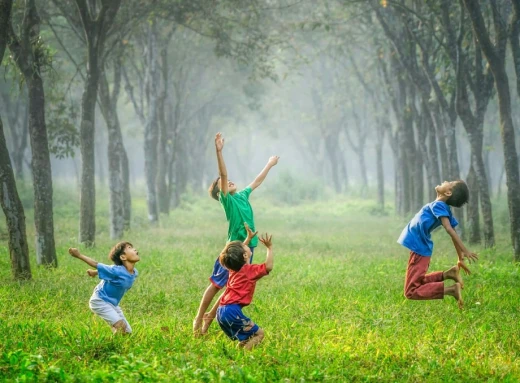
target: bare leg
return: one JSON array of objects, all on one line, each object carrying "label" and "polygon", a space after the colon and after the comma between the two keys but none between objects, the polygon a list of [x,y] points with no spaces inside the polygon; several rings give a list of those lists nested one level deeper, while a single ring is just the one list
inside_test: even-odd
[{"label": "bare leg", "polygon": [[458,266],[454,266],[448,270],[443,272],[443,276],[444,280],[449,279],[453,280],[458,283],[459,283],[462,289],[464,288],[464,284],[462,278],[460,274],[460,269]]},{"label": "bare leg", "polygon": [[220,299],[217,299],[210,312],[204,314],[203,317],[203,321],[201,330],[201,334],[206,334],[213,320],[215,319],[217,310],[220,304]]},{"label": "bare leg", "polygon": [[457,300],[459,309],[463,309],[463,303],[462,296],[461,287],[460,283],[455,283],[453,286],[445,287],[444,292],[445,295],[449,295],[454,297]]},{"label": "bare leg", "polygon": [[252,350],[252,348],[261,343],[264,338],[264,331],[260,328],[252,337],[244,341],[239,343],[239,347],[243,348],[246,350]]},{"label": "bare leg", "polygon": [[210,284],[205,291],[201,300],[197,314],[193,322],[193,331],[196,336],[201,334],[201,330],[203,318],[205,312],[211,303],[212,300],[219,290],[217,287],[212,284]]}]

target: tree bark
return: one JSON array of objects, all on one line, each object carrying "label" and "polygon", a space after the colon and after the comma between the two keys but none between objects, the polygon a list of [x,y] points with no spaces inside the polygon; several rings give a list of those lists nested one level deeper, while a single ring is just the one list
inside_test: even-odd
[{"label": "tree bark", "polygon": [[102,55],[104,54],[106,38],[121,4],[121,0],[113,0],[109,2],[102,2],[98,13],[94,15],[86,0],[74,0],[83,26],[87,48],[87,72],[82,99],[82,108],[80,128],[80,140],[82,163],[80,199],[80,220],[79,241],[88,246],[94,246],[96,229],[95,220],[95,152],[94,148],[95,122],[95,108],[99,84],[100,71],[102,67]]},{"label": "tree bark", "polygon": [[469,172],[467,176],[467,184],[470,192],[469,197],[469,203],[467,206],[467,217],[468,239],[470,243],[475,244],[480,243],[481,239],[480,230],[479,203],[479,193],[478,182],[476,174],[474,170],[473,165],[470,165]]},{"label": "tree bark", "polygon": [[40,71],[42,64],[43,53],[37,43],[40,38],[39,29],[40,21],[34,0],[27,0],[25,10],[23,22],[23,33],[19,39],[10,25],[8,44],[17,65],[23,75],[28,87],[29,111],[29,128],[32,156],[31,166],[33,178],[34,198],[34,216],[36,236],[36,246],[37,264],[57,267],[57,261],[54,238],[53,215],[53,199],[52,176],[45,118],[45,100],[43,83]]},{"label": "tree bark", "polygon": [[[498,53],[492,42],[482,16],[479,2],[475,0],[464,0],[464,3],[469,12],[474,32],[479,41],[494,77],[498,97],[501,132],[505,161],[506,177],[506,181],[508,189],[508,200],[511,228],[511,236],[515,261],[520,261],[520,192],[520,178],[517,153],[515,143],[515,133],[511,113],[511,100],[508,79],[505,67],[505,57],[499,49]],[[495,28],[498,34],[500,33],[504,34],[503,26],[499,23],[495,23]]]},{"label": "tree bark", "polygon": [[117,113],[117,101],[119,94],[121,76],[120,67],[121,62],[117,61],[115,64],[114,89],[111,96],[105,72],[102,75],[100,81],[99,94],[101,110],[106,122],[108,135],[108,141],[107,152],[108,156],[110,219],[110,233],[111,239],[118,239],[122,237],[125,229],[125,187],[123,163],[123,157],[126,157],[126,151],[124,147],[122,135]]},{"label": "tree bark", "polygon": [[158,207],[156,183],[157,175],[158,145],[158,92],[157,87],[159,86],[157,66],[157,34],[155,21],[153,22],[149,29],[147,60],[148,71],[147,75],[148,77],[147,90],[149,93],[149,100],[148,117],[145,126],[144,139],[145,173],[147,192],[147,196],[148,218],[151,224],[156,224],[158,221]]},{"label": "tree bark", "polygon": [[[27,242],[24,210],[17,191],[15,180],[7,147],[1,117],[0,118],[0,203],[5,216],[8,233],[8,244],[13,276],[17,280],[27,280],[32,278],[29,259],[28,243]],[[9,23],[12,6],[12,0],[0,0],[0,62],[2,61],[5,51],[8,38]]]}]

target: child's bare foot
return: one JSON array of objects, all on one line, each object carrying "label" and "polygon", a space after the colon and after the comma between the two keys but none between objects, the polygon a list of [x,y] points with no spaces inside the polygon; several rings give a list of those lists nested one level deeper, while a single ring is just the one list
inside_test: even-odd
[{"label": "child's bare foot", "polygon": [[444,280],[449,279],[451,279],[460,284],[460,286],[463,290],[464,286],[464,283],[460,274],[460,268],[457,266],[453,266],[453,267],[443,273],[444,279]]},{"label": "child's bare foot", "polygon": [[459,309],[463,310],[463,303],[464,305],[462,298],[462,293],[461,291],[462,287],[460,283],[455,283],[454,288],[454,298],[457,300]]},{"label": "child's bare foot", "polygon": [[452,296],[457,300],[459,309],[463,309],[462,291],[460,283],[455,283],[453,286],[445,287],[444,294]]},{"label": "child's bare foot", "polygon": [[203,317],[202,323],[201,334],[206,334],[211,324],[215,317],[207,313],[205,313]]},{"label": "child's bare foot", "polygon": [[202,318],[196,317],[193,321],[193,333],[195,337],[202,335],[201,331],[202,323]]}]

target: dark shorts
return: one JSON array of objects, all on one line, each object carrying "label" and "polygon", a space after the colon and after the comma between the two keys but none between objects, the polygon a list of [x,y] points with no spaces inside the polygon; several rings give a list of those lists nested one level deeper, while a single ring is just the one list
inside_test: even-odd
[{"label": "dark shorts", "polygon": [[253,336],[259,330],[259,326],[252,322],[251,319],[245,316],[242,311],[242,307],[236,303],[231,305],[219,306],[217,312],[216,318],[221,328],[228,337],[233,340],[245,341]]},{"label": "dark shorts", "polygon": [[[209,279],[212,284],[219,289],[225,288],[228,278],[228,270],[221,265],[218,258],[217,258],[214,265],[213,272]],[[252,254],[250,259],[250,263],[252,263],[254,251],[254,247],[250,247]]]}]

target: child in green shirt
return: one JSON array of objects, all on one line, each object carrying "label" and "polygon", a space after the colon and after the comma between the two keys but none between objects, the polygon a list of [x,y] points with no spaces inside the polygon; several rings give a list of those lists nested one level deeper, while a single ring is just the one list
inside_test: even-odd
[{"label": "child in green shirt", "polygon": [[[228,242],[236,240],[244,242],[248,236],[248,226],[253,233],[255,229],[253,211],[249,201],[249,196],[251,192],[261,185],[271,168],[277,164],[279,157],[275,156],[270,157],[265,167],[250,185],[241,191],[237,191],[237,187],[232,181],[228,180],[226,166],[222,155],[222,151],[224,144],[224,139],[221,133],[217,133],[215,139],[215,143],[219,172],[219,176],[211,185],[209,189],[209,193],[211,197],[220,202],[225,212],[227,221],[229,222],[228,233]],[[218,306],[218,301],[209,313],[205,313],[217,292],[226,286],[229,271],[222,266],[217,258],[215,262],[212,276],[209,278],[211,283],[204,292],[197,314],[193,322],[193,330],[195,335],[205,334],[211,323],[215,317]],[[248,245],[253,253],[258,241],[257,237],[253,237]]]}]

